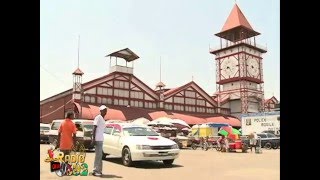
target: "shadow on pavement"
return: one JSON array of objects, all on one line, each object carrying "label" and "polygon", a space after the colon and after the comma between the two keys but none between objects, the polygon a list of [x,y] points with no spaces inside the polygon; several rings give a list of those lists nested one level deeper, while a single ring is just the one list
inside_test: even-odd
[{"label": "shadow on pavement", "polygon": [[[161,162],[163,161],[138,161],[140,162],[135,162],[133,166],[135,168],[152,169],[160,169],[169,168],[173,168],[184,167],[182,166],[177,164],[173,164],[170,166],[165,165]],[[123,166],[121,159],[122,158],[113,158],[110,157],[105,159],[107,161],[118,164]]]},{"label": "shadow on pavement", "polygon": [[121,176],[114,175],[108,174],[104,174],[99,178],[124,178]]},{"label": "shadow on pavement", "polygon": [[[93,177],[102,178],[122,178],[124,177],[120,176],[109,174],[104,174],[100,176],[95,176]],[[90,176],[93,176],[92,173],[89,173]]]}]

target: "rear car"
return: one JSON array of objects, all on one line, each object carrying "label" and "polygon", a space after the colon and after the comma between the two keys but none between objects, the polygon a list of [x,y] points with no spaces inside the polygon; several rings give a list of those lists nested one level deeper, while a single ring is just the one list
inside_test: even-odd
[{"label": "rear car", "polygon": [[158,129],[160,134],[159,135],[163,137],[167,138],[175,142],[176,142],[180,149],[187,148],[188,146],[188,137],[182,136],[180,132],[179,134],[177,128],[173,128],[167,127],[161,128],[161,127]]},{"label": "rear car", "polygon": [[261,147],[268,149],[272,149],[270,148],[277,149],[279,146],[280,148],[280,137],[278,137],[275,135],[271,133],[260,133],[256,135],[261,138]]},{"label": "rear car", "polygon": [[280,130],[275,131],[273,130],[266,130],[268,131],[263,131],[260,133],[269,133],[273,134],[278,137],[280,137]]},{"label": "rear car", "polygon": [[76,133],[77,139],[76,137],[77,141],[78,141],[83,144],[86,149],[92,149],[95,147],[91,145],[92,139],[93,125],[93,121],[91,120],[73,120],[77,128],[77,135]]},{"label": "rear car", "polygon": [[177,135],[176,138],[173,139],[178,145],[180,149],[186,148],[191,146],[191,142],[190,144],[188,137]]},{"label": "rear car", "polygon": [[[78,141],[82,144],[83,144],[86,149],[91,149],[95,147],[91,145],[91,141],[93,128],[93,122],[92,120],[76,119],[71,120],[74,122],[77,128],[76,137],[77,141]],[[49,135],[49,139],[50,143],[53,143],[58,136],[58,130],[63,120],[64,119],[61,119],[57,120],[53,120],[51,124],[51,129]]]},{"label": "rear car", "polygon": [[50,128],[50,124],[48,124],[40,123],[40,143],[49,143],[49,136]]}]

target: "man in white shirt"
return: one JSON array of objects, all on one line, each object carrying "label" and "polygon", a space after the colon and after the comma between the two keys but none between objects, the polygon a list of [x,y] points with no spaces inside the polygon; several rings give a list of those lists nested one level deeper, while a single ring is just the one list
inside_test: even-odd
[{"label": "man in white shirt", "polygon": [[258,151],[256,149],[257,145],[258,137],[256,133],[257,132],[254,132],[250,134],[249,138],[251,153],[252,151],[252,147],[254,147],[256,153]]},{"label": "man in white shirt", "polygon": [[93,124],[93,135],[92,142],[95,146],[95,154],[94,167],[92,175],[97,176],[101,176],[102,174],[102,150],[104,137],[103,136],[105,126],[105,122],[104,117],[107,113],[107,109],[109,109],[104,105],[103,105],[99,107],[100,113],[100,114],[95,117]]}]

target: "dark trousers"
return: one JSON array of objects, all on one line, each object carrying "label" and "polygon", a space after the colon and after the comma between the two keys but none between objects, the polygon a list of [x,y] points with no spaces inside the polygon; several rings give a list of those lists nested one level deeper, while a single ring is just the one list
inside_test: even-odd
[{"label": "dark trousers", "polygon": [[252,147],[254,147],[256,153],[256,145],[252,145],[254,144],[250,145],[250,149],[252,153]]}]

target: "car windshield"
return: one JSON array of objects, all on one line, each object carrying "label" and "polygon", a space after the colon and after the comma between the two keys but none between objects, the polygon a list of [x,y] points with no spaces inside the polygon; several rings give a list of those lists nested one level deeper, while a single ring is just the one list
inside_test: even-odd
[{"label": "car windshield", "polygon": [[258,136],[260,136],[262,138],[267,138],[267,135],[265,134],[258,134]]},{"label": "car windshield", "polygon": [[51,130],[58,130],[60,126],[61,122],[54,122],[51,127]]},{"label": "car windshield", "polygon": [[84,130],[87,131],[92,131],[93,129],[93,124],[83,124]]},{"label": "car windshield", "polygon": [[142,127],[125,127],[127,128],[123,128],[124,134],[124,135],[129,136],[159,136],[159,134],[155,132],[155,131],[150,128]]},{"label": "car windshield", "polygon": [[271,138],[275,138],[276,136],[274,134],[270,133],[268,133],[268,137]]},{"label": "car windshield", "polygon": [[43,127],[40,126],[40,131],[49,130],[51,129],[49,127],[45,127],[41,126]]}]

